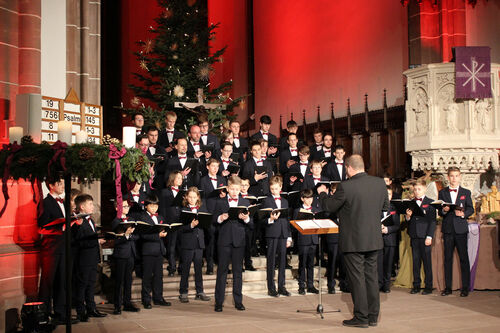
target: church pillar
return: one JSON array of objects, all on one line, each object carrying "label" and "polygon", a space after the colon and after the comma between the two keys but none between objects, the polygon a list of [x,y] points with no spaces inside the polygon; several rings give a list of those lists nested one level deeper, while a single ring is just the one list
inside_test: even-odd
[{"label": "church pillar", "polygon": [[66,12],[67,22],[66,26],[67,50],[67,62],[66,73],[67,89],[73,88],[77,93],[81,100],[87,103],[100,104],[100,0],[66,0]]},{"label": "church pillar", "polygon": [[37,1],[19,1],[19,35],[18,39],[19,45],[19,51],[18,55],[19,59],[19,94],[30,93],[40,93],[41,73],[41,54],[40,45],[41,41],[40,37],[41,25],[41,4],[39,0]]},{"label": "church pillar", "polygon": [[410,1],[408,5],[408,25],[410,66],[432,63],[449,62],[452,57],[451,48],[457,46],[462,46],[466,45],[466,26],[465,3],[463,0],[443,0],[439,1],[429,0],[423,0],[420,4],[416,1]]}]

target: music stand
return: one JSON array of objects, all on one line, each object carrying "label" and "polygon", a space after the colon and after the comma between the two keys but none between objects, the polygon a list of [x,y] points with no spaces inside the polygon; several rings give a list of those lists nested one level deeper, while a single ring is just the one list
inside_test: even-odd
[{"label": "music stand", "polygon": [[[332,220],[326,219],[311,219],[309,220],[291,220],[290,222],[301,234],[306,235],[311,235],[316,234],[318,235],[334,233],[338,233],[338,227]],[[321,237],[318,237],[319,259],[318,269],[319,283],[318,304],[315,310],[303,310],[297,309],[297,312],[315,312],[320,315],[321,319],[324,319],[323,313],[341,312],[341,309],[326,311],[325,312],[322,303],[322,285],[321,262],[322,252]]]}]

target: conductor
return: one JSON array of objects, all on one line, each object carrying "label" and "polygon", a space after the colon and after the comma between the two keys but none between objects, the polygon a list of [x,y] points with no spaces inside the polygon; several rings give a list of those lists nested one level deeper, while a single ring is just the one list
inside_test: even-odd
[{"label": "conductor", "polygon": [[331,212],[338,212],[339,220],[339,246],[344,255],[348,279],[352,287],[351,292],[354,308],[352,319],[343,321],[343,326],[356,327],[377,326],[380,304],[377,270],[377,251],[383,248],[383,241],[381,231],[381,221],[382,211],[388,211],[389,204],[386,186],[382,178],[370,176],[365,172],[363,158],[359,155],[353,155],[345,160],[346,173],[349,179],[339,184],[333,196],[329,197],[327,193],[327,188],[323,185],[318,188],[320,195],[320,200],[323,210]]}]

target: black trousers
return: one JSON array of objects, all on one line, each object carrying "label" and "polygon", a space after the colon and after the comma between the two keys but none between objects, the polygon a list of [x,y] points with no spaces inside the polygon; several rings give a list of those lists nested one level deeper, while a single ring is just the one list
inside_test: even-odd
[{"label": "black trousers", "polygon": [[56,254],[55,249],[49,246],[45,246],[42,241],[41,260],[41,272],[38,301],[44,302],[47,310],[50,314],[53,310],[56,315],[64,318],[66,314],[65,299],[65,258],[63,254]]},{"label": "black trousers", "polygon": [[354,306],[354,317],[364,323],[371,321],[377,321],[380,308],[380,303],[377,272],[377,262],[378,250],[366,252],[350,252],[344,253],[344,257],[346,266],[346,271],[351,289],[351,295]]},{"label": "black trousers", "polygon": [[95,286],[97,278],[97,263],[93,265],[79,265],[78,268],[77,282],[76,301],[76,311],[80,314],[86,311],[92,311],[96,309],[96,305],[94,300],[94,296]]},{"label": "black trousers", "polygon": [[143,303],[151,303],[151,291],[152,295],[153,301],[159,301],[163,299],[163,256],[151,256],[145,255],[142,257],[143,267],[143,273],[142,284],[141,297]]},{"label": "black trousers", "polygon": [[134,257],[130,257],[128,258],[113,258],[113,263],[114,271],[113,273],[115,281],[114,290],[114,305],[116,309],[121,309],[122,305],[126,305],[126,306],[131,304],[131,294],[132,278],[132,274],[134,267]]},{"label": "black trousers", "polygon": [[317,245],[298,245],[299,261],[299,273],[298,280],[299,288],[305,288],[305,287],[309,288],[314,286],[314,264],[315,256]]},{"label": "black trousers", "polygon": [[252,228],[247,227],[246,229],[245,227],[245,244],[244,263],[245,267],[249,267],[252,266],[252,261],[251,257],[253,245],[252,240],[253,242],[254,236],[254,229]]},{"label": "black trousers", "polygon": [[177,267],[176,264],[177,237],[178,233],[177,230],[175,231],[170,231],[168,232],[166,237],[167,245],[166,247],[167,251],[168,264],[167,269],[169,272],[175,273]]},{"label": "black trousers", "polygon": [[214,263],[216,259],[216,255],[215,251],[216,247],[216,241],[217,243],[216,237],[217,231],[215,226],[211,225],[205,232],[205,243],[206,245],[205,250],[205,254],[207,266],[207,270],[212,270],[213,272],[214,264]]},{"label": "black trousers", "polygon": [[267,246],[267,252],[266,256],[267,266],[267,284],[268,290],[276,290],[274,279],[276,258],[276,255],[278,255],[278,288],[285,288],[285,277],[286,257],[286,245],[287,239],[283,238],[266,238]]},{"label": "black trousers", "polygon": [[462,285],[461,290],[470,290],[470,267],[467,244],[467,233],[462,234],[448,233],[443,234],[444,244],[444,257],[445,279],[445,286],[448,290],[452,288],[453,257],[455,246],[459,256],[461,276]]},{"label": "black trousers", "polygon": [[194,266],[195,286],[197,295],[204,292],[203,284],[202,271],[203,249],[198,248],[196,249],[181,249],[181,277],[179,291],[180,294],[188,294],[189,281],[188,281],[191,264],[194,262]]},{"label": "black trousers", "polygon": [[229,264],[231,261],[233,278],[233,298],[235,304],[242,304],[242,268],[244,253],[244,246],[239,247],[235,247],[231,245],[227,246],[218,245],[218,265],[215,292],[215,304],[223,304],[225,296],[225,292],[227,281],[227,276]]},{"label": "black trousers", "polygon": [[327,253],[328,258],[327,267],[327,285],[329,289],[334,288],[336,284],[335,279],[335,274],[338,266],[338,243],[326,243]]},{"label": "black trousers", "polygon": [[378,274],[378,282],[379,288],[383,287],[388,288],[390,287],[391,277],[394,255],[396,247],[394,246],[384,246],[384,248],[379,251],[377,262]]},{"label": "black trousers", "polygon": [[423,262],[425,276],[424,283],[426,289],[432,289],[433,287],[432,261],[431,256],[431,246],[425,246],[425,238],[412,238],[411,242],[413,261],[413,285],[416,289],[421,287],[421,278],[420,276],[421,266]]}]

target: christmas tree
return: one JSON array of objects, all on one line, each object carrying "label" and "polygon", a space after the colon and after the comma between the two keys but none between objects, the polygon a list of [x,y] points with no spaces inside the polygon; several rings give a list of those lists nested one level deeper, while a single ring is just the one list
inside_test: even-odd
[{"label": "christmas tree", "polygon": [[[208,113],[209,122],[216,128],[232,116],[232,108],[240,103],[242,98],[231,99],[228,94],[232,86],[232,81],[225,82],[217,87],[212,87],[209,81],[214,71],[214,64],[223,61],[223,55],[226,47],[210,52],[209,41],[215,39],[215,31],[219,24],[207,24],[207,8],[206,1],[196,0],[158,0],[160,7],[164,9],[160,16],[155,19],[157,26],[149,28],[154,38],[144,41],[139,41],[140,51],[136,53],[140,71],[134,74],[140,84],[130,86],[136,95],[131,103],[134,108],[120,108],[128,113],[140,111],[144,114],[146,123],[164,127],[165,112],[174,109],[174,102],[198,102],[198,88],[204,88],[204,102],[225,104],[225,110],[221,107],[206,112],[202,109],[175,109],[178,116],[177,123],[179,129],[184,130],[186,125],[194,123],[198,114],[203,112]],[[154,103],[155,107],[139,107],[142,103],[141,99],[146,99]]]}]

